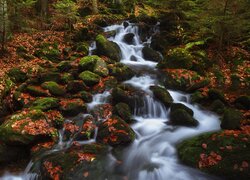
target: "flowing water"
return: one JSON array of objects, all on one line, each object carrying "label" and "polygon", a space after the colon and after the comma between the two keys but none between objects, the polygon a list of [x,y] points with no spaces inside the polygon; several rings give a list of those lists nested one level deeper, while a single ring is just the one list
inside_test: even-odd
[{"label": "flowing water", "polygon": [[[136,140],[128,147],[124,150],[123,157],[124,164],[122,170],[127,176],[129,180],[192,180],[215,179],[215,178],[194,169],[184,166],[179,162],[176,151],[176,144],[182,140],[204,132],[215,131],[220,129],[218,116],[210,112],[201,109],[196,105],[191,104],[189,100],[190,96],[184,93],[170,90],[169,91],[175,103],[182,103],[194,111],[194,117],[199,121],[199,125],[195,128],[187,127],[183,127],[168,125],[169,117],[169,110],[165,106],[155,99],[149,87],[152,85],[159,85],[157,78],[156,62],[148,61],[143,58],[142,49],[145,45],[149,45],[151,40],[150,36],[144,43],[140,39],[138,26],[129,22],[126,28],[123,24],[119,25],[114,25],[104,28],[104,31],[116,31],[116,35],[108,39],[117,43],[121,49],[122,53],[122,57],[121,62],[128,65],[133,69],[144,73],[122,83],[129,84],[145,92],[144,101],[143,106],[135,106],[134,115],[135,122],[132,127],[136,133]],[[98,105],[107,103],[109,99],[110,93],[106,90],[104,93],[95,95],[92,102],[88,104],[89,111]],[[5,180],[36,179],[34,174],[27,173],[32,165],[32,161],[26,169],[25,173],[19,176],[13,176],[8,174],[0,179]],[[70,141],[64,142],[63,139],[64,130],[60,130],[60,140],[58,144],[52,151],[58,151],[71,145]],[[127,33],[134,33],[133,44],[129,45],[122,40]],[[79,143],[83,144],[95,142],[95,135],[93,139]],[[90,55],[96,47],[94,42],[90,48]],[[110,162],[115,161],[114,157],[110,155]],[[153,28],[157,32],[157,26]],[[75,117],[79,119],[84,117]],[[96,135],[98,130],[96,129]]]}]

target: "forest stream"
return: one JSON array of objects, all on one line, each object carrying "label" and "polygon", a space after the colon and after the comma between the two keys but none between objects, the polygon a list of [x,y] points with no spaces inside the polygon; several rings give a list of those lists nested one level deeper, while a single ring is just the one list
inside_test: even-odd
[{"label": "forest stream", "polygon": [[[152,85],[162,87],[160,81],[161,76],[156,67],[156,62],[144,59],[142,51],[144,46],[149,46],[151,42],[151,37],[148,37],[146,41],[142,42],[138,32],[139,30],[137,24],[126,22],[121,24],[112,25],[104,28],[104,32],[115,32],[114,36],[109,37],[109,40],[117,43],[121,50],[122,57],[120,62],[128,66],[137,72],[137,75],[128,80],[124,81],[122,85],[129,85],[141,92],[142,103],[135,104],[134,108],[132,111],[134,120],[131,126],[136,135],[134,142],[127,147],[124,147],[120,156],[120,160],[124,163],[118,168],[116,168],[116,157],[111,153],[112,149],[110,148],[104,167],[108,167],[108,176],[103,176],[96,174],[96,179],[121,179],[125,176],[130,180],[164,180],[168,179],[175,180],[207,180],[216,178],[200,171],[186,166],[179,161],[176,148],[176,145],[183,140],[205,132],[216,131],[220,130],[220,124],[219,117],[215,114],[209,111],[200,108],[198,105],[190,103],[190,95],[179,91],[172,90],[168,90],[172,98],[174,103],[181,103],[193,111],[193,117],[198,121],[198,125],[194,127],[177,126],[169,123],[170,109],[163,105],[161,101],[155,97],[151,89]],[[41,177],[36,167],[40,159],[45,159],[50,154],[63,152],[72,146],[73,141],[83,145],[95,143],[99,129],[95,127],[95,132],[91,139],[83,141],[74,139],[75,135],[65,141],[64,135],[66,136],[64,129],[61,129],[58,144],[54,148],[43,153],[31,161],[24,172],[18,175],[13,175],[6,173],[0,180],[40,179]],[[80,121],[93,112],[96,107],[110,103],[111,95],[110,90],[94,95],[92,102],[88,103],[88,113],[79,115],[73,118],[67,120],[64,122],[75,121]],[[124,36],[129,33],[134,33],[131,44],[124,42]],[[95,50],[95,42],[90,48],[90,56]],[[108,115],[105,119],[99,117],[98,121],[104,121],[110,117]],[[157,24],[153,29],[153,33],[158,31]],[[122,176],[116,176],[116,174],[122,174]],[[77,175],[71,178],[77,179]]]}]

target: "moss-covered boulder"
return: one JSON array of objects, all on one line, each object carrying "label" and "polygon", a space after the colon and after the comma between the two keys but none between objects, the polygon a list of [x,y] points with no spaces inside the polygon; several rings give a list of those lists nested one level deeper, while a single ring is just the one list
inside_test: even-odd
[{"label": "moss-covered boulder", "polygon": [[133,44],[135,34],[133,33],[128,33],[124,35],[123,40],[125,42],[130,45]]},{"label": "moss-covered boulder", "polygon": [[75,116],[80,113],[82,112],[86,112],[87,108],[86,105],[82,99],[77,98],[75,99],[62,99],[60,102],[60,110],[62,111],[63,115],[68,116]]},{"label": "moss-covered boulder", "polygon": [[225,97],[222,91],[221,91],[217,89],[209,89],[208,94],[209,101],[210,100],[219,100],[223,102],[226,102]]},{"label": "moss-covered boulder", "polygon": [[155,97],[167,107],[168,107],[172,104],[173,100],[173,99],[170,94],[165,88],[158,86],[150,86],[150,89],[153,93]]},{"label": "moss-covered boulder", "polygon": [[86,43],[84,42],[80,42],[78,43],[73,46],[73,50],[74,50],[84,55],[88,55],[89,53],[89,45]]},{"label": "moss-covered boulder", "polygon": [[225,110],[222,118],[221,119],[221,128],[224,129],[239,129],[240,125],[240,121],[242,118],[242,113],[240,111],[230,108],[229,108]]},{"label": "moss-covered boulder", "polygon": [[201,94],[203,93],[199,91],[195,91],[195,92],[191,94],[190,99],[192,103],[202,103],[206,101],[207,100],[207,96],[203,94]]},{"label": "moss-covered boulder", "polygon": [[79,74],[79,78],[82,80],[83,80],[84,83],[89,86],[92,86],[98,83],[99,82],[101,77],[98,75],[92,72],[88,71],[83,71],[83,72]]},{"label": "moss-covered boulder", "polygon": [[106,146],[99,144],[85,144],[87,145],[80,146],[74,145],[70,148],[65,151],[52,153],[40,159],[36,162],[34,164],[32,171],[33,172],[40,174],[42,179],[87,179],[89,180],[94,179],[99,180],[107,178],[106,163],[105,164],[106,156],[107,151],[108,153],[108,149]]},{"label": "moss-covered boulder", "polygon": [[60,81],[62,84],[66,84],[69,83],[69,82],[74,80],[74,76],[70,73],[63,73],[60,79]]},{"label": "moss-covered boulder", "polygon": [[44,89],[40,87],[40,86],[28,85],[26,89],[27,92],[33,96],[43,96],[47,97],[45,96],[50,96],[50,94],[49,90]]},{"label": "moss-covered boulder", "polygon": [[56,66],[57,68],[57,70],[58,68],[60,72],[65,72],[69,71],[72,67],[71,62],[69,61],[62,61]]},{"label": "moss-covered boulder", "polygon": [[32,103],[37,99],[35,98],[29,94],[27,93],[23,93],[19,91],[15,91],[13,95],[13,98],[14,110],[19,110],[24,107],[28,107],[32,105]]},{"label": "moss-covered boulder", "polygon": [[121,51],[119,47],[116,43],[109,41],[102,35],[98,35],[96,38],[96,44],[97,48],[96,51],[98,55],[101,55],[106,56],[112,59],[112,60],[119,61],[121,58]]},{"label": "moss-covered boulder", "polygon": [[221,100],[217,99],[218,100],[214,100],[210,106],[209,108],[210,110],[219,114],[222,114],[223,113],[225,109],[225,105]]},{"label": "moss-covered boulder", "polygon": [[34,53],[35,56],[41,58],[48,60],[52,62],[59,62],[61,57],[61,53],[59,49],[58,50],[58,45],[56,43],[52,44],[44,43],[45,44],[41,44],[39,49],[37,49]]},{"label": "moss-covered boulder", "polygon": [[185,164],[199,169],[207,173],[213,174],[229,180],[240,179],[248,179],[250,175],[249,166],[249,158],[250,160],[249,147],[250,143],[248,134],[245,133],[248,131],[237,131],[228,130],[215,133],[208,133],[186,140],[182,142],[178,145],[178,154],[181,161]]},{"label": "moss-covered boulder", "polygon": [[169,50],[169,51],[167,55],[164,60],[160,61],[157,66],[160,68],[183,69],[191,69],[193,64],[192,62],[193,58],[190,52],[183,48],[177,48]]},{"label": "moss-covered boulder", "polygon": [[52,72],[49,71],[41,73],[38,75],[40,82],[44,83],[42,82],[53,81],[57,83],[60,83],[62,81],[61,76],[61,74],[57,72]]},{"label": "moss-covered boulder", "polygon": [[93,71],[95,73],[103,77],[105,77],[109,75],[109,71],[107,67],[107,65],[105,61],[101,59],[98,59],[95,64]]},{"label": "moss-covered boulder", "polygon": [[200,123],[190,115],[186,110],[182,109],[177,109],[173,111],[170,114],[170,123],[174,125],[187,126],[196,126]]},{"label": "moss-covered boulder", "polygon": [[26,73],[19,68],[14,68],[10,69],[7,73],[8,75],[11,79],[13,81],[16,83],[20,83],[24,82],[27,78],[27,77]]},{"label": "moss-covered boulder", "polygon": [[115,105],[114,110],[114,114],[118,115],[120,117],[128,123],[130,123],[132,118],[132,112],[129,106],[125,103],[119,103]]},{"label": "moss-covered boulder", "polygon": [[167,88],[180,90],[190,92],[192,92],[201,88],[205,87],[209,85],[210,81],[204,77],[197,74],[196,72],[188,70],[182,69],[166,69],[162,71],[162,79],[163,83]]},{"label": "moss-covered boulder", "polygon": [[71,81],[68,83],[66,88],[67,92],[74,93],[76,93],[80,91],[88,89],[87,88],[87,87],[82,80],[75,80]]},{"label": "moss-covered boulder", "polygon": [[0,165],[3,165],[7,163],[19,160],[23,158],[27,158],[28,156],[28,149],[24,147],[17,146],[13,146],[7,145],[0,141]]},{"label": "moss-covered boulder", "polygon": [[101,58],[95,55],[91,55],[93,56],[86,56],[82,58],[79,62],[79,70],[81,71],[90,70],[88,71],[93,71],[95,65],[98,59],[99,61]]},{"label": "moss-covered boulder", "polygon": [[42,87],[43,88],[49,90],[49,91],[52,95],[59,96],[63,96],[66,92],[65,88],[62,86],[53,81],[47,81],[49,82],[45,82],[41,85]]},{"label": "moss-covered boulder", "polygon": [[143,58],[150,61],[160,62],[162,59],[161,55],[156,51],[149,47],[144,47],[142,50]]},{"label": "moss-covered boulder", "polygon": [[[56,128],[53,127],[53,124],[48,121],[47,120],[48,116],[40,110],[31,110],[27,109],[13,115],[7,118],[4,123],[0,126],[0,139],[7,144],[11,144],[28,145],[40,140],[46,139],[52,139],[56,140],[57,136],[57,132]],[[50,118],[51,122],[53,121]]]},{"label": "moss-covered boulder", "polygon": [[90,92],[84,91],[80,91],[80,92],[74,95],[73,97],[82,99],[84,102],[89,103],[91,102],[93,98],[92,99],[92,94]]},{"label": "moss-covered boulder", "polygon": [[250,96],[242,95],[244,96],[241,96],[237,98],[236,99],[234,102],[236,107],[240,109],[247,110],[249,110],[250,108]]},{"label": "moss-covered boulder", "polygon": [[60,100],[56,98],[50,97],[46,97],[42,98],[39,98],[35,100],[32,104],[31,108],[34,109],[39,109],[44,111],[54,109],[59,107],[59,104]]},{"label": "moss-covered boulder", "polygon": [[110,75],[116,77],[118,81],[123,81],[131,79],[135,74],[132,69],[128,67],[128,66],[121,63],[114,63],[116,64],[112,64],[108,65],[108,67]]},{"label": "moss-covered boulder", "polygon": [[97,137],[97,141],[99,142],[113,146],[124,145],[126,145],[132,142],[135,138],[135,132],[131,129],[127,123],[118,117],[114,116],[112,116],[112,117],[103,122],[99,125],[99,128]]},{"label": "moss-covered boulder", "polygon": [[172,103],[170,109],[171,112],[173,112],[179,109],[181,109],[185,111],[191,115],[192,117],[194,114],[193,110],[189,108],[183,104],[181,103]]}]

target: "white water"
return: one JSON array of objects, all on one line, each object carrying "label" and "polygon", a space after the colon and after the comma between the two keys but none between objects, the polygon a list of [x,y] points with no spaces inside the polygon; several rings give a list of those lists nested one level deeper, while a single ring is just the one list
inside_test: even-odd
[{"label": "white water", "polygon": [[[208,131],[215,131],[220,129],[218,116],[207,111],[202,110],[197,106],[189,103],[190,95],[174,91],[169,91],[171,95],[176,103],[182,103],[190,108],[194,111],[194,117],[199,121],[199,125],[195,128],[183,127],[178,127],[167,125],[169,110],[164,107],[159,101],[154,98],[152,93],[149,88],[152,85],[158,85],[158,82],[154,74],[147,74],[133,78],[123,83],[129,84],[145,92],[144,103],[144,107],[136,107],[134,111],[134,118],[136,122],[132,127],[136,133],[137,136],[135,141],[124,151],[124,163],[123,170],[127,175],[129,180],[195,180],[212,179],[211,177],[196,170],[180,164],[176,152],[176,144],[182,140]],[[147,42],[141,42],[138,32],[138,27],[133,24],[130,24],[126,29],[123,25],[116,25],[110,26],[104,29],[106,31],[116,30],[116,37],[111,37],[110,40],[116,42],[120,47],[122,51],[122,57],[121,62],[130,65],[130,67],[146,67],[150,69],[154,69],[156,64],[155,62],[144,60],[141,51],[144,45],[150,43],[151,39],[149,37]],[[12,180],[35,179],[36,175],[27,173],[32,165],[32,161],[26,169],[25,173],[18,175],[5,174],[0,180]],[[98,105],[107,103],[110,94],[107,90],[104,93],[95,95],[92,102],[88,104],[88,109],[92,109]],[[59,150],[63,148],[68,147],[71,143],[63,141],[64,130],[61,130],[59,143],[54,150]],[[123,42],[123,38],[126,33],[134,33],[135,35],[133,45],[129,45]],[[94,142],[98,129],[96,129],[95,136],[94,138],[88,141],[82,141],[81,144],[86,144]],[[90,48],[90,55],[96,47],[94,42]],[[114,157],[110,155],[112,160],[108,163],[112,164],[116,161]],[[131,61],[131,56],[136,57],[137,61]]]},{"label": "white water", "polygon": [[[206,111],[201,110],[198,106],[189,104],[189,95],[179,92],[173,91],[169,91],[171,95],[176,103],[182,103],[190,108],[194,111],[194,117],[199,121],[199,125],[195,128],[183,127],[175,127],[167,124],[169,112],[160,102],[154,99],[152,93],[149,88],[152,85],[158,85],[157,79],[154,76],[146,74],[139,77],[134,77],[129,80],[124,82],[142,90],[147,94],[144,98],[144,107],[137,107],[134,111],[134,117],[137,121],[132,127],[137,135],[135,142],[127,149],[124,155],[124,159],[125,165],[124,169],[129,179],[134,180],[179,180],[210,179],[211,177],[191,168],[181,165],[177,157],[175,145],[182,140],[204,132],[215,131],[220,129],[218,116]],[[141,51],[144,45],[145,44],[150,43],[150,37],[146,43],[141,42],[138,32],[138,27],[131,23],[126,29],[123,25],[116,25],[110,26],[104,29],[106,31],[116,31],[116,36],[110,38],[110,40],[116,42],[120,47],[122,51],[122,62],[129,65],[133,68],[134,65],[143,65],[153,69],[156,66],[154,62],[144,60]],[[127,45],[123,40],[124,35],[128,33],[134,33],[134,45]],[[135,56],[138,61],[131,61],[130,56]]]}]

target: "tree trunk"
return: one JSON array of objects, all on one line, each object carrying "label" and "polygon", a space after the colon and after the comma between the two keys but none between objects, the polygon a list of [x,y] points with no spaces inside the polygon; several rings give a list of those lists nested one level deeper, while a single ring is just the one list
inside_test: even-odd
[{"label": "tree trunk", "polygon": [[48,0],[38,0],[36,4],[36,8],[41,17],[46,18],[48,15]]},{"label": "tree trunk", "polygon": [[7,5],[7,1],[5,0],[0,0],[0,32],[1,48],[2,53],[5,49],[5,45],[7,36],[8,28],[8,20]]},{"label": "tree trunk", "polygon": [[98,9],[97,0],[92,0],[92,4],[93,12],[94,14],[98,14]]},{"label": "tree trunk", "polygon": [[222,48],[225,34],[225,23],[224,23],[227,10],[229,0],[225,0],[224,8],[223,13],[223,15],[222,22],[220,22],[220,26],[221,30],[219,42],[219,50],[223,49]]}]

